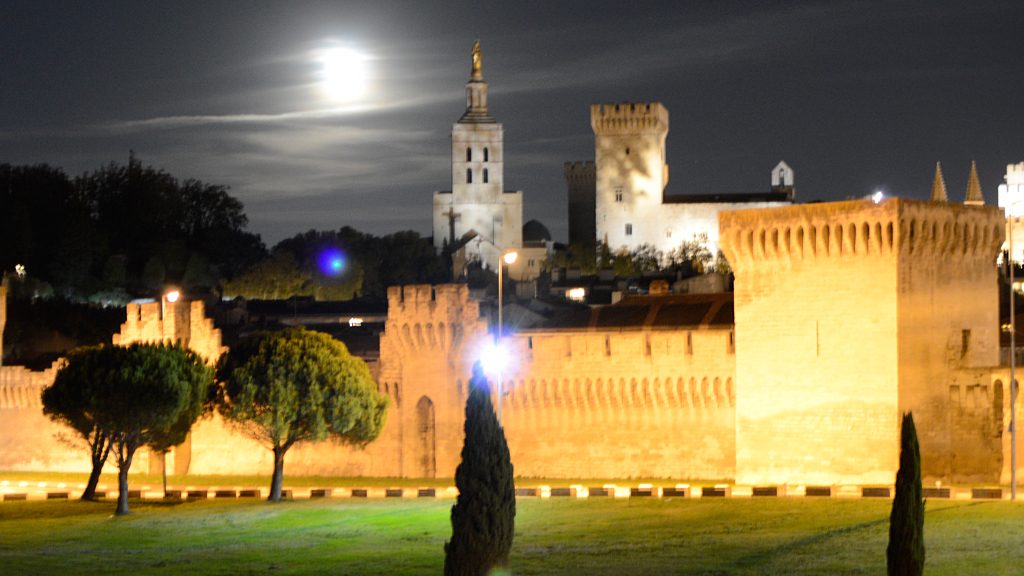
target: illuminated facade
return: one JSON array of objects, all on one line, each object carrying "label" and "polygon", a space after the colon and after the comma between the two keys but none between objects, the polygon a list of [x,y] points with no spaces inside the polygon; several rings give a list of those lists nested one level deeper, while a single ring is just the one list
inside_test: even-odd
[{"label": "illuminated facade", "polygon": [[493,269],[501,252],[511,249],[519,250],[522,246],[522,220],[523,192],[504,190],[503,171],[504,160],[503,137],[503,125],[497,122],[488,111],[488,86],[483,77],[482,53],[478,41],[473,47],[470,79],[466,86],[467,104],[465,113],[453,126],[451,136],[451,159],[452,181],[451,190],[435,192],[433,198],[433,233],[434,247],[438,250],[457,242],[467,233],[474,232],[477,238],[466,245],[467,257],[479,259],[484,266]]}]

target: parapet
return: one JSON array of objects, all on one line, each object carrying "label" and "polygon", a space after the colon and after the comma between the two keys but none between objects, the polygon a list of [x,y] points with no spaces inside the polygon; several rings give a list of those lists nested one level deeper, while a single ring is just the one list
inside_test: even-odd
[{"label": "parapet", "polygon": [[1005,178],[1008,185],[1024,185],[1024,162],[1014,164],[1008,164]]},{"label": "parapet", "polygon": [[469,297],[468,285],[462,284],[444,284],[435,286],[423,285],[392,286],[388,288],[388,322],[398,321],[404,318],[430,318],[442,322],[450,322],[464,319],[475,320],[479,318],[479,303]]},{"label": "parapet", "polygon": [[640,103],[623,102],[616,104],[595,104],[591,106],[591,117],[592,129],[596,135],[626,135],[653,132],[663,134],[668,133],[669,121],[669,115],[667,110],[660,102]]},{"label": "parapet", "polygon": [[564,162],[564,175],[568,184],[573,186],[588,185],[593,185],[596,181],[596,164],[592,161],[579,161],[575,162]]},{"label": "parapet", "polygon": [[876,204],[870,200],[862,200],[723,212],[719,216],[720,246],[734,267],[761,261],[787,262],[820,258],[887,257],[895,255],[915,257],[937,257],[947,259],[994,259],[1003,241],[1005,221],[1000,210],[993,207],[946,204],[891,198]]},{"label": "parapet", "polygon": [[227,349],[222,344],[221,333],[205,315],[203,301],[191,301],[171,303],[152,302],[137,304],[128,304],[126,308],[126,320],[122,325],[119,333],[113,335],[112,344],[120,346],[126,346],[136,342],[178,342],[196,352],[212,365]]}]

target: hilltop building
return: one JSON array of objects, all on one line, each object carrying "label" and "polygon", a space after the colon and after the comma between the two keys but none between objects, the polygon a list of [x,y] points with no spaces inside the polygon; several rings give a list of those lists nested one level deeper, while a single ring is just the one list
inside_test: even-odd
[{"label": "hilltop building", "polygon": [[595,137],[595,161],[566,163],[564,170],[569,192],[569,211],[570,243],[588,244],[605,242],[613,250],[631,250],[646,244],[666,254],[684,242],[697,241],[705,244],[713,255],[718,252],[718,214],[728,210],[775,207],[791,204],[795,194],[794,171],[783,161],[772,170],[770,190],[755,193],[670,195],[666,193],[669,177],[665,145],[669,127],[669,111],[660,102],[638,103],[596,104],[591,107],[591,124]]}]

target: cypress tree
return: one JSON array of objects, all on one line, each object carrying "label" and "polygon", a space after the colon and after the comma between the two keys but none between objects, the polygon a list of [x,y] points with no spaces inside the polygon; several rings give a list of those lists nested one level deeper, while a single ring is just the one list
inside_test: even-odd
[{"label": "cypress tree", "polygon": [[919,576],[923,574],[925,555],[923,531],[924,519],[924,501],[922,497],[921,469],[919,447],[912,415],[910,412],[904,414],[902,419],[900,464],[896,479],[895,492],[890,518],[889,539],[887,550],[887,568],[889,576]]},{"label": "cypress tree", "polygon": [[498,422],[491,402],[489,386],[478,363],[474,368],[466,407],[465,438],[461,462],[456,471],[455,479],[459,494],[451,512],[452,538],[445,545],[445,563],[444,572],[446,576],[483,576],[490,573],[492,569],[506,565],[513,540],[515,509],[515,498],[512,463],[503,430]]}]

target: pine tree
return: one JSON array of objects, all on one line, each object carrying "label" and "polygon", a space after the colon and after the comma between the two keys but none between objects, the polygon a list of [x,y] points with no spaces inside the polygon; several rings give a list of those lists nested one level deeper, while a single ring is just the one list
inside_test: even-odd
[{"label": "pine tree", "polygon": [[474,368],[470,394],[466,404],[465,437],[461,463],[456,470],[456,485],[460,493],[451,513],[453,531],[451,540],[445,544],[445,576],[485,576],[494,568],[506,565],[513,540],[515,511],[515,497],[512,466],[504,432],[497,420],[491,401],[489,387],[478,363]]},{"label": "pine tree", "polygon": [[919,448],[912,413],[905,413],[902,419],[900,464],[896,479],[895,494],[890,519],[889,541],[887,549],[887,567],[889,576],[920,576],[923,572],[925,557],[923,530],[924,522],[924,501],[922,497],[921,469]]}]

